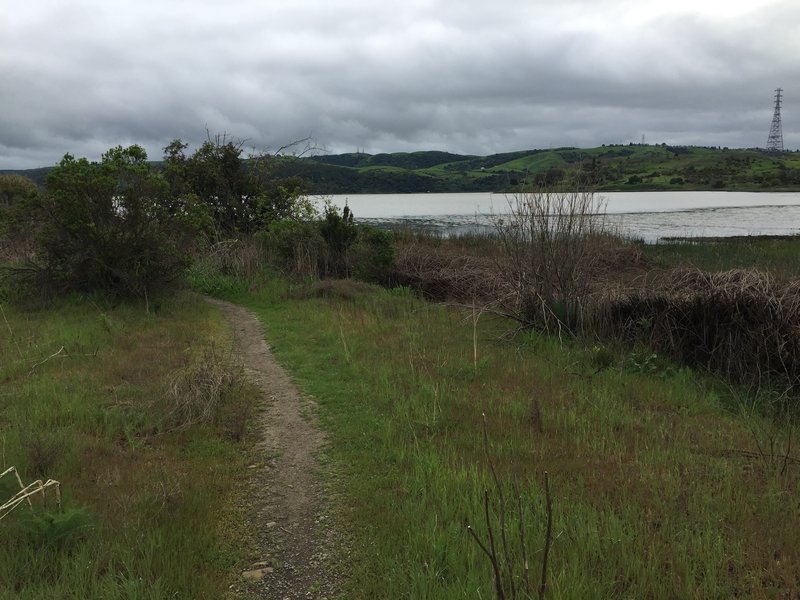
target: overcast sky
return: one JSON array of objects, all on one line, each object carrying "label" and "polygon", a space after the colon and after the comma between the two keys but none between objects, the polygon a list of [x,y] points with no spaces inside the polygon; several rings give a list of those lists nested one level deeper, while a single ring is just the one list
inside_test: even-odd
[{"label": "overcast sky", "polygon": [[0,168],[25,168],[55,164],[66,152],[95,159],[112,145],[138,143],[156,160],[169,140],[179,137],[196,147],[209,131],[246,139],[246,147],[271,152],[290,141],[310,135],[330,152],[364,151],[369,153],[434,149],[479,154],[536,148],[635,142],[689,144],[741,147],[765,146],[772,117],[774,88],[784,87],[783,132],[787,148],[800,147],[800,0],[411,0],[82,0],[21,0],[0,13]]}]

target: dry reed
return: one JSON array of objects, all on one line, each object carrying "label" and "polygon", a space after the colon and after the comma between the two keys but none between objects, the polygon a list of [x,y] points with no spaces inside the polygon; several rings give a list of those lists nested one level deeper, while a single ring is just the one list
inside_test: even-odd
[{"label": "dry reed", "polygon": [[243,367],[236,363],[231,356],[221,356],[219,351],[214,345],[210,345],[195,362],[177,373],[173,378],[167,393],[166,422],[168,427],[179,429],[198,423],[213,421],[217,414],[226,394],[244,381]]},{"label": "dry reed", "polygon": [[607,300],[595,313],[595,329],[606,334],[621,334],[625,339],[642,341],[657,351],[670,355],[687,364],[701,366],[732,381],[757,388],[777,383],[793,390],[800,382],[800,283],[779,283],[770,275],[754,270],[735,270],[713,273],[692,269],[675,269],[650,278],[646,286]]}]

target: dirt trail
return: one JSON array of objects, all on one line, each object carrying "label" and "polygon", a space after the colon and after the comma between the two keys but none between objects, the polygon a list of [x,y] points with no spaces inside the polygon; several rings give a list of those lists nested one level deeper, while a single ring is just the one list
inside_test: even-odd
[{"label": "dirt trail", "polygon": [[301,395],[281,366],[276,362],[265,340],[262,326],[255,314],[245,308],[219,300],[209,299],[211,303],[219,308],[232,326],[235,334],[235,349],[251,381],[260,387],[267,401],[259,421],[260,436],[248,496],[252,536],[259,552],[233,589],[237,596],[247,598],[291,599],[302,598],[329,599],[336,596],[338,578],[330,549],[339,545],[334,538],[334,528],[328,517],[329,499],[323,484],[318,456],[325,439],[314,418],[314,401]]}]

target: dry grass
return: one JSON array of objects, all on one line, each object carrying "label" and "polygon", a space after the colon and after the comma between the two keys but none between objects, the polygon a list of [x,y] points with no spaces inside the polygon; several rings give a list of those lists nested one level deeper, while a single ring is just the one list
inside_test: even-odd
[{"label": "dry grass", "polygon": [[[517,284],[514,274],[500,266],[509,258],[498,239],[490,237],[478,239],[442,239],[420,235],[408,236],[401,238],[396,247],[394,280],[415,290],[424,298],[435,301],[454,301],[498,308],[514,312],[523,301],[522,295],[534,292]],[[592,270],[587,275],[587,294],[595,298],[607,298],[611,289],[617,296],[619,290],[641,285],[641,279],[650,267],[639,246],[611,235],[595,235],[585,241],[585,253],[592,255]],[[535,257],[530,255],[530,267],[535,261]]]},{"label": "dry grass", "polygon": [[[562,274],[557,268],[550,284],[561,290],[561,277],[581,279],[564,285],[563,290],[575,292],[573,306],[563,296],[540,290],[535,277],[540,260],[558,263],[558,256],[537,255],[531,246],[523,257],[509,255],[497,240],[485,238],[479,244],[408,235],[397,244],[395,280],[416,290],[424,298],[439,301],[455,301],[497,309],[527,325],[547,329],[548,316],[568,326],[578,318],[578,328],[568,328],[601,339],[622,339],[626,346],[637,342],[688,365],[698,366],[738,384],[745,384],[755,390],[773,387],[791,391],[800,386],[800,280],[786,283],[753,268],[713,272],[684,267],[670,269],[657,267],[644,257],[640,246],[606,234],[594,234],[583,239],[579,259]],[[525,266],[532,274],[521,284]],[[503,260],[510,261],[507,269],[500,268]]]},{"label": "dry grass", "polygon": [[180,429],[199,423],[206,423],[214,420],[226,394],[241,384],[244,378],[243,367],[234,361],[230,353],[224,356],[212,343],[202,353],[198,360],[175,375],[168,389],[167,398],[166,421],[169,426]]},{"label": "dry grass", "polygon": [[207,259],[221,273],[247,279],[252,279],[262,270],[265,261],[264,252],[260,243],[252,238],[245,239],[231,239],[218,242],[211,247],[207,255]]},{"label": "dry grass", "polygon": [[446,243],[433,239],[427,240],[416,238],[398,245],[395,255],[395,279],[399,284],[410,286],[427,299],[437,301],[455,300],[481,304],[494,303],[512,293],[512,288],[499,276],[494,258],[475,251],[469,253],[454,243]]}]

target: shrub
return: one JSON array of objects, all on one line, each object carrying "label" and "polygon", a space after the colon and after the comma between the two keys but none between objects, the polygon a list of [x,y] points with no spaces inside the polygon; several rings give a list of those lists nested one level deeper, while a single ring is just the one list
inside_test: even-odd
[{"label": "shrub", "polygon": [[14,174],[0,174],[0,259],[17,259],[27,257],[32,254],[32,244],[35,227],[34,218],[36,200],[38,196],[38,189],[34,181],[28,178]]},{"label": "shrub", "polygon": [[357,240],[352,249],[351,257],[352,267],[352,274],[355,278],[372,283],[385,285],[391,282],[394,260],[394,239],[391,232],[366,225],[359,225],[357,231]]},{"label": "shrub", "polygon": [[346,204],[340,216],[337,206],[327,205],[323,218],[319,223],[319,230],[327,248],[325,270],[325,276],[342,277],[350,276],[350,267],[348,253],[358,236],[358,232],[354,223],[353,214]]},{"label": "shrub", "polygon": [[150,169],[145,151],[138,146],[111,148],[98,163],[67,155],[48,175],[46,182],[47,192],[41,199],[42,228],[37,241],[37,256],[49,281],[64,291],[102,291],[120,295],[146,296],[148,291],[162,287],[173,280],[184,267],[186,256],[181,241],[192,237],[188,219],[169,214],[167,210],[168,187],[164,179]]},{"label": "shrub", "polygon": [[692,269],[677,269],[658,276],[644,285],[608,303],[605,312],[606,326],[611,334],[619,332],[628,343],[641,342],[653,352],[670,356],[684,363],[707,369],[731,381],[758,389],[775,385],[795,391],[800,387],[800,336],[797,331],[800,320],[800,297],[797,283],[784,284],[776,282],[771,276],[752,270],[735,270],[719,273],[710,273]]},{"label": "shrub", "polygon": [[391,234],[371,228],[365,228],[354,223],[352,214],[347,206],[339,213],[336,207],[330,205],[325,208],[324,218],[318,221],[294,220],[282,220],[270,224],[266,231],[257,235],[274,266],[293,276],[317,278],[346,278],[354,273],[354,258],[357,271],[372,282],[388,279],[392,261]]},{"label": "shrub", "polygon": [[168,184],[171,197],[192,196],[206,207],[214,235],[219,239],[241,236],[249,236],[277,220],[309,218],[315,214],[314,206],[305,195],[305,182],[299,178],[279,178],[275,176],[275,157],[267,154],[256,154],[244,157],[242,150],[243,142],[225,135],[217,135],[203,143],[190,157],[184,153],[188,145],[179,140],[174,140],[164,148],[163,175]]},{"label": "shrub", "polygon": [[593,272],[603,258],[605,221],[604,202],[589,191],[567,191],[555,189],[542,189],[515,195],[509,202],[509,216],[494,220],[502,251],[497,260],[497,268],[507,285],[513,291],[512,314],[524,324],[559,334],[564,330],[577,334],[582,324],[583,313],[591,291]]},{"label": "shrub", "polygon": [[288,274],[296,276],[319,278],[321,274],[325,244],[318,227],[315,223],[306,221],[283,220],[272,223],[266,231],[256,235],[263,245],[266,255],[273,265]]}]

